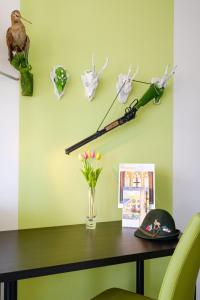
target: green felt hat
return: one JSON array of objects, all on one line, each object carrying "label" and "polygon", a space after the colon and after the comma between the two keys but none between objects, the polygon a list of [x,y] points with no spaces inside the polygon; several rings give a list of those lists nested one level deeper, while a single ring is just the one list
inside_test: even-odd
[{"label": "green felt hat", "polygon": [[170,240],[175,239],[179,236],[180,232],[178,229],[176,229],[174,220],[172,216],[166,210],[160,209],[154,209],[150,211],[149,211],[145,217],[141,225],[135,232],[135,236],[146,239],[157,240]]}]

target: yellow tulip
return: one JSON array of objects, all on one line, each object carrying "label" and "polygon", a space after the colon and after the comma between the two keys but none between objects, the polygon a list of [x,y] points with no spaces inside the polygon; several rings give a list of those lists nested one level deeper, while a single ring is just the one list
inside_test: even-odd
[{"label": "yellow tulip", "polygon": [[78,154],[78,158],[81,162],[83,159],[83,157],[81,153]]},{"label": "yellow tulip", "polygon": [[101,154],[100,153],[96,153],[96,159],[99,160],[101,159]]}]

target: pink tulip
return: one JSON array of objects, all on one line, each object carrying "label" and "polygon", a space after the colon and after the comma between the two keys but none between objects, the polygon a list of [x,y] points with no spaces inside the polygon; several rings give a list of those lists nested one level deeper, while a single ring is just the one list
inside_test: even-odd
[{"label": "pink tulip", "polygon": [[90,150],[88,150],[84,153],[87,153],[89,159],[90,157]]},{"label": "pink tulip", "polygon": [[96,154],[95,155],[95,151],[91,151],[90,156],[93,160],[94,159]]},{"label": "pink tulip", "polygon": [[84,152],[83,157],[86,161],[88,158],[88,153],[86,152]]}]

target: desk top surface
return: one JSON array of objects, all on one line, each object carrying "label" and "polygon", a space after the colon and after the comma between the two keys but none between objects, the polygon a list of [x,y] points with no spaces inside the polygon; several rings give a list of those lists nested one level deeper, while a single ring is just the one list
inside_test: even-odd
[{"label": "desk top surface", "polygon": [[76,225],[53,227],[10,231],[0,232],[0,281],[14,280],[79,270],[109,265],[134,261],[141,259],[146,259],[171,255],[176,247],[177,241],[149,241],[135,237],[133,228],[122,228],[120,220],[119,221],[109,222],[98,223],[95,230],[86,230],[85,225]]}]

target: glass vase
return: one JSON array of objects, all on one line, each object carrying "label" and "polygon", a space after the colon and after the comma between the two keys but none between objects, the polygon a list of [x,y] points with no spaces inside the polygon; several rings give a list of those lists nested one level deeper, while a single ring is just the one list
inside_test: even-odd
[{"label": "glass vase", "polygon": [[89,199],[88,206],[88,214],[86,218],[86,229],[95,229],[96,227],[96,218],[95,201],[95,189],[90,187],[89,186],[88,195]]}]

